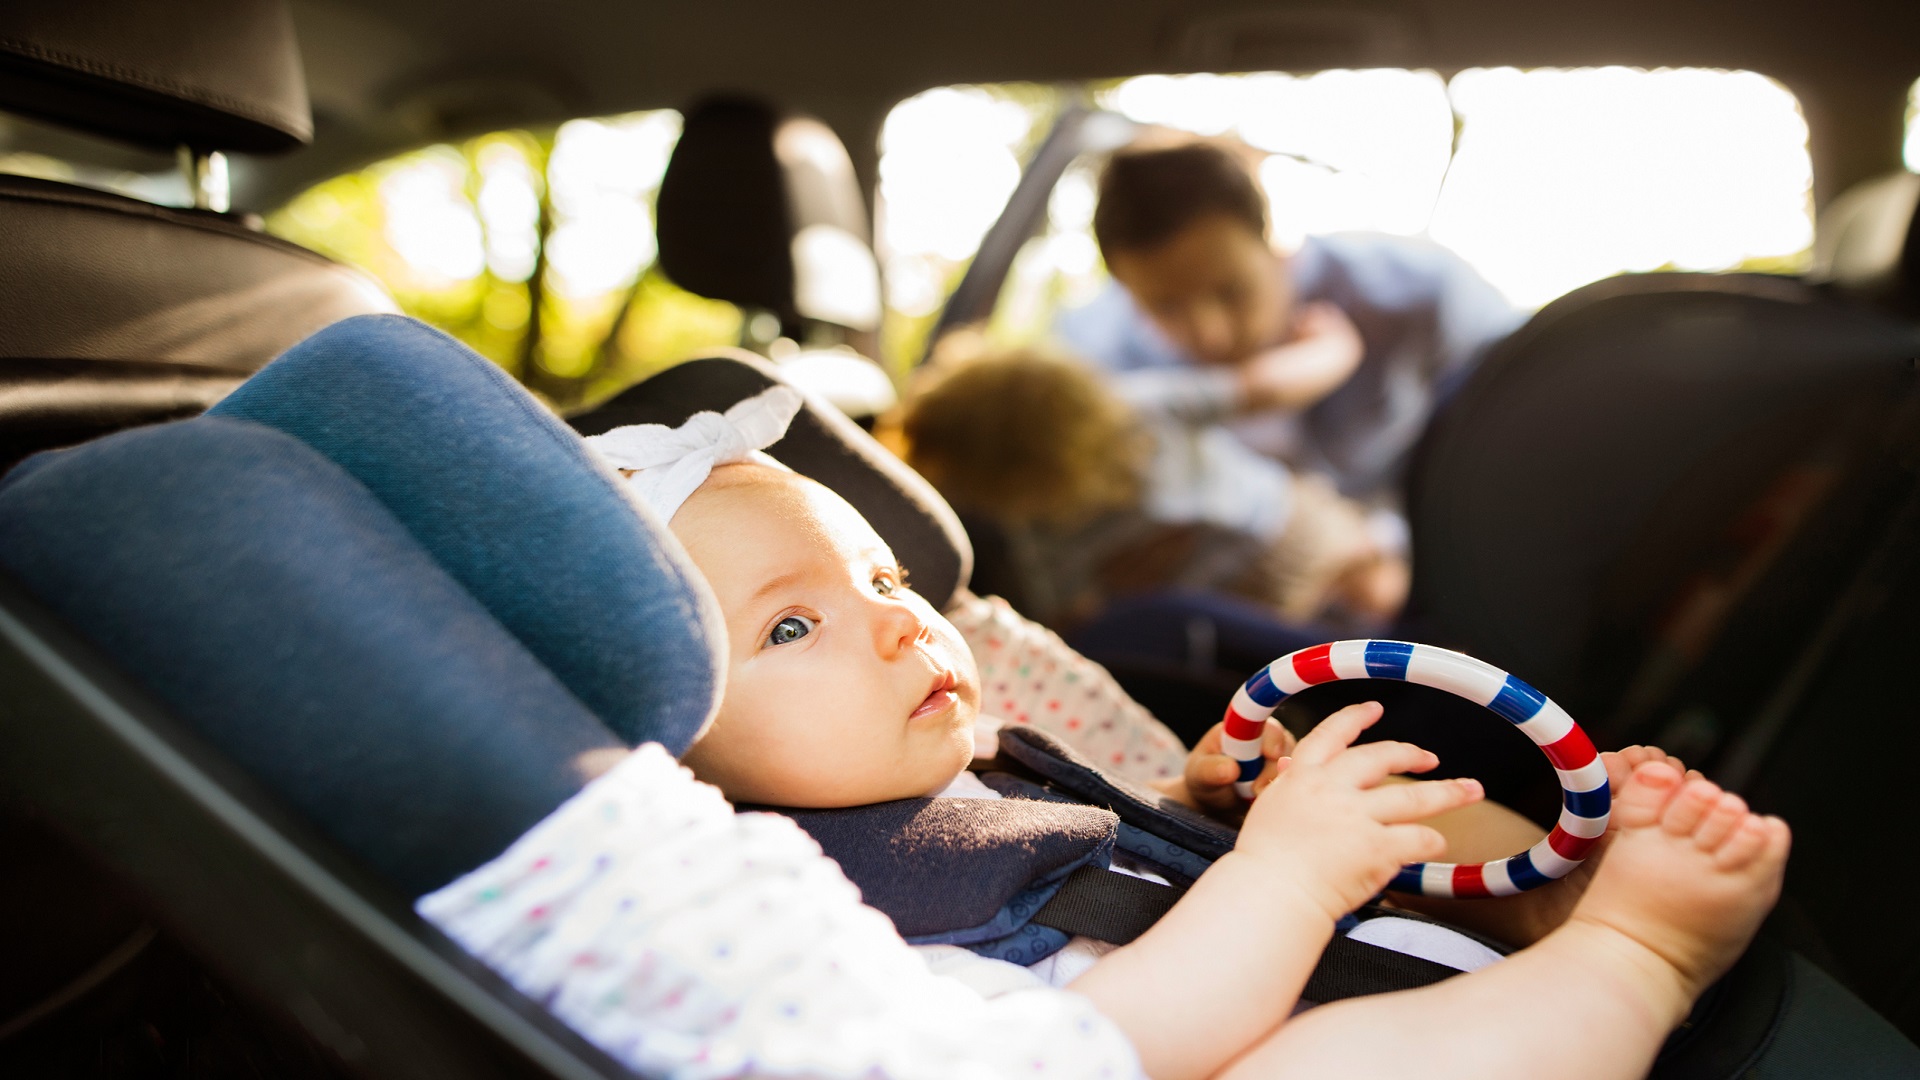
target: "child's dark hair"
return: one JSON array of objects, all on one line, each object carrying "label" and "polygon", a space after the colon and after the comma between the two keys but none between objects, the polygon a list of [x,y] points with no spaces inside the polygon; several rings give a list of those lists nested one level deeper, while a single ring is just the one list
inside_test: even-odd
[{"label": "child's dark hair", "polygon": [[1244,162],[1230,149],[1215,142],[1194,140],[1175,144],[1137,144],[1114,153],[1100,175],[1093,231],[1103,255],[1110,260],[1116,252],[1144,251],[1157,247],[1194,222],[1220,213],[1238,220],[1263,239],[1268,228],[1266,200]]}]

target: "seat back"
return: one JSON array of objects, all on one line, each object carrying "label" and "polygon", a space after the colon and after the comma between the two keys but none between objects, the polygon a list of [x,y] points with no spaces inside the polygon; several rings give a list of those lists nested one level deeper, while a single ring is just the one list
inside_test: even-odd
[{"label": "seat back", "polygon": [[[138,891],[164,928],[268,1008],[367,1075],[616,1075],[615,1069],[412,917],[407,901],[496,855],[627,745],[582,699],[624,685],[655,707],[627,736],[683,747],[716,706],[718,652],[713,605],[671,538],[653,530],[561,424],[480,358],[414,323],[351,320],[284,358],[222,414],[128,432],[32,459],[0,483],[0,676],[10,690],[0,716],[0,788],[29,800]],[[625,668],[574,667],[563,680],[534,654],[561,648],[559,608],[575,612],[578,648],[628,660]],[[322,400],[338,384],[360,387],[385,402],[330,412]],[[503,534],[486,545],[448,523],[466,515]]]},{"label": "seat back", "polygon": [[679,286],[705,296],[773,313],[786,336],[805,342],[816,325],[869,335],[878,329],[881,314],[879,274],[872,250],[866,205],[845,147],[831,129],[816,119],[784,113],[763,102],[742,97],[715,97],[691,105],[658,194],[657,226],[660,267]]},{"label": "seat back", "polygon": [[[67,184],[0,176],[0,287],[0,470],[39,448],[72,444],[108,431],[198,413],[289,346],[329,323],[354,314],[396,310],[380,286],[365,276],[260,232],[257,218],[202,210],[168,208]],[[284,0],[217,0],[185,11],[131,0],[75,5],[49,0],[20,0],[0,8],[0,108],[160,150],[272,152],[301,145],[312,128],[291,23]]]},{"label": "seat back", "polygon": [[1909,318],[1920,317],[1920,201],[1920,175],[1903,170],[1863,182],[1838,197],[1822,211],[1817,225],[1812,278],[1847,296]]},{"label": "seat back", "polygon": [[[1751,275],[1648,275],[1601,282],[1553,303],[1499,348],[1435,423],[1418,454],[1410,500],[1415,556],[1413,611],[1424,637],[1463,648],[1520,674],[1570,708],[1603,744],[1658,736],[1704,764],[1750,721],[1763,687],[1772,685],[1870,549],[1887,513],[1884,439],[1914,381],[1912,363],[1920,338],[1912,327],[1836,304],[1796,280]],[[1714,666],[1722,695],[1710,718],[1687,709],[1706,692],[1688,680]]]}]

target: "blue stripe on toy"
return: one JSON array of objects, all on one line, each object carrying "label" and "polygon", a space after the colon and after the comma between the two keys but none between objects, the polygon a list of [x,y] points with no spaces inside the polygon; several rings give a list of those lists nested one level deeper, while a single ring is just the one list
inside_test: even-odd
[{"label": "blue stripe on toy", "polygon": [[1585,792],[1563,792],[1563,806],[1575,816],[1586,818],[1597,818],[1608,814],[1611,802],[1609,785],[1603,784],[1596,788]]},{"label": "blue stripe on toy", "polygon": [[1262,756],[1251,760],[1238,762],[1239,766],[1238,782],[1251,782],[1258,778],[1264,768],[1266,758]]},{"label": "blue stripe on toy", "polygon": [[1518,890],[1525,891],[1545,884],[1552,880],[1533,866],[1529,852],[1524,852],[1506,860],[1509,879]]},{"label": "blue stripe on toy", "polygon": [[1425,863],[1417,863],[1403,866],[1388,885],[1387,889],[1412,894],[1420,894],[1422,890],[1422,880]]},{"label": "blue stripe on toy", "polygon": [[1404,642],[1372,640],[1367,643],[1364,655],[1365,666],[1370,677],[1400,680],[1405,680],[1414,646]]},{"label": "blue stripe on toy", "polygon": [[1276,707],[1287,695],[1274,684],[1267,668],[1263,667],[1246,683],[1244,688],[1251,699],[1264,708]]},{"label": "blue stripe on toy", "polygon": [[1487,707],[1516,725],[1533,718],[1545,704],[1546,698],[1544,694],[1522,681],[1509,674],[1494,700]]}]

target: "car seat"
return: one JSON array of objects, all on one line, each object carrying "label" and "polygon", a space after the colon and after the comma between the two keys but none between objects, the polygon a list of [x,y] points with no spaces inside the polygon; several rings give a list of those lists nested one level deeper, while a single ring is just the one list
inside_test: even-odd
[{"label": "car seat", "polygon": [[[396,310],[382,289],[363,275],[261,232],[257,217],[224,212],[224,193],[210,182],[199,208],[165,207],[76,185],[0,175],[0,280],[6,283],[0,326],[0,469],[38,449],[75,442],[119,428],[197,413],[292,344],[333,321],[355,314]],[[0,109],[169,153],[180,147],[202,168],[226,152],[271,153],[293,149],[311,138],[311,122],[290,15],[280,0],[221,0],[184,12],[126,0],[77,5],[50,0],[19,0],[0,9]]]},{"label": "car seat", "polygon": [[1817,223],[1811,279],[1846,297],[1909,318],[1920,316],[1920,205],[1920,175],[1902,170],[1860,183],[1838,197],[1823,210]]},{"label": "car seat", "polygon": [[882,310],[880,276],[872,248],[867,204],[845,146],[826,123],[746,97],[721,94],[689,105],[657,198],[658,267],[670,280],[692,292],[743,308],[742,345],[776,354],[791,380],[866,424],[897,400],[893,384],[875,362]]},{"label": "car seat", "polygon": [[[221,0],[184,9],[119,0],[80,5],[22,0],[0,6],[0,111],[171,154],[180,147],[206,180],[200,208],[165,207],[69,183],[0,174],[0,408],[0,471],[36,450],[78,442],[114,430],[198,413],[283,350],[323,326],[350,315],[395,309],[372,279],[263,233],[255,216],[223,212],[212,166],[224,152],[274,153],[306,142],[312,129],[290,15],[281,0]],[[166,950],[131,902],[11,799],[0,801],[0,848],[8,854],[0,880],[9,916],[0,937],[0,1027],[78,985],[102,986],[108,975]]]},{"label": "car seat", "polygon": [[[270,1011],[359,1075],[610,1076],[611,1064],[413,918],[404,901],[502,846],[581,783],[579,756],[651,739],[682,749],[714,708],[719,633],[711,601],[666,530],[633,508],[572,435],[488,362],[411,321],[374,316],[336,325],[293,350],[207,417],[129,432],[33,459],[0,483],[0,676],[19,689],[0,726],[0,782],[36,802],[136,887],[163,920]],[[1838,1005],[1791,1038],[1785,997],[1765,995],[1758,1032],[1812,1053],[1836,1039],[1866,1056],[1913,1051],[1836,990]],[[650,695],[647,708],[617,717],[621,687]],[[577,653],[565,676],[543,659]]]},{"label": "car seat", "polygon": [[[1902,634],[1883,604],[1913,568],[1916,440],[1920,440],[1920,331],[1798,280],[1757,275],[1646,275],[1599,282],[1553,303],[1497,350],[1437,421],[1417,455],[1410,504],[1416,555],[1413,618],[1422,638],[1463,649],[1520,672],[1567,706],[1603,747],[1648,741],[1664,746],[1793,823],[1797,834],[1787,896],[1775,921],[1797,947],[1915,1035],[1920,1025],[1908,988],[1920,961],[1915,941],[1859,919],[1869,892],[1920,885],[1906,868],[1888,868],[1871,887],[1858,871],[1862,837],[1877,836],[1902,780],[1869,778],[1920,750],[1897,666],[1865,670],[1847,650],[1865,648],[1864,626]],[[1855,714],[1834,701],[1880,700],[1890,712]],[[1839,688],[1837,671],[1860,684]]]}]

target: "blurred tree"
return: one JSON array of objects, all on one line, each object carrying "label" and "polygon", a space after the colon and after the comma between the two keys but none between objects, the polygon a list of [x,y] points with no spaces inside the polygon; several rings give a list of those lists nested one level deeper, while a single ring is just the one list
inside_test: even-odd
[{"label": "blurred tree", "polygon": [[589,406],[652,373],[706,349],[738,343],[742,316],[731,304],[700,298],[675,287],[654,267],[653,200],[678,127],[677,113],[658,112],[571,123],[547,132],[508,131],[426,148],[320,183],[268,217],[269,231],[369,272],[386,285],[404,311],[465,341],[563,412]]}]

